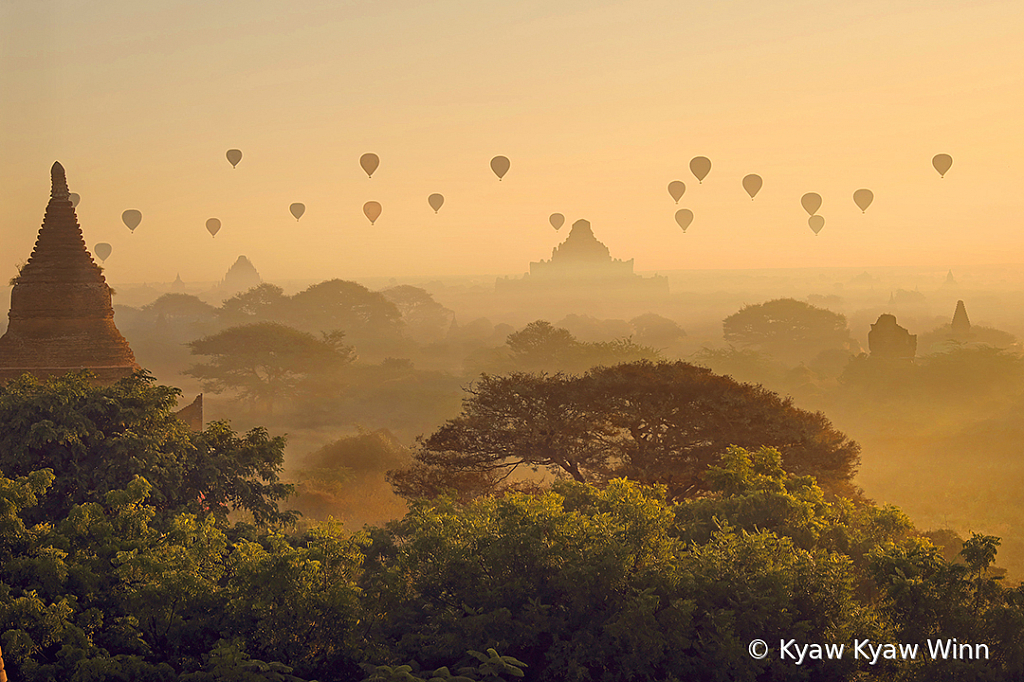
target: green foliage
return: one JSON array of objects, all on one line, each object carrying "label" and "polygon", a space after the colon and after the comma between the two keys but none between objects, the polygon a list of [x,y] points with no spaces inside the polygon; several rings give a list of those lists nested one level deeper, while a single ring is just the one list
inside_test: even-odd
[{"label": "green foliage", "polygon": [[395,666],[363,664],[362,666],[367,675],[362,682],[502,682],[507,679],[506,675],[516,679],[524,677],[523,667],[527,664],[511,656],[501,656],[494,648],[489,648],[486,654],[472,650],[466,652],[468,656],[478,660],[477,666],[462,666],[457,674],[453,674],[446,665],[431,671],[420,671],[415,661],[410,664]]},{"label": "green foliage", "polygon": [[212,423],[202,432],[193,432],[175,416],[178,389],[156,385],[152,376],[141,371],[108,387],[94,386],[83,372],[39,381],[27,375],[0,387],[0,470],[12,476],[24,476],[35,470],[49,469],[55,474],[52,493],[26,515],[30,522],[64,517],[75,504],[101,501],[108,492],[128,486],[137,476],[145,477],[152,487],[151,502],[162,519],[184,510],[197,514],[208,510],[223,518],[233,508],[246,509],[262,524],[292,521],[295,515],[279,512],[276,503],[291,493],[291,487],[278,481],[283,464],[284,439],[269,437],[264,429],[255,429],[240,437],[223,422]]},{"label": "green foliage", "polygon": [[[872,673],[891,680],[1017,680],[1024,676],[1024,588],[1005,586],[993,566],[1000,540],[978,533],[965,542],[956,561],[947,561],[897,510],[827,495],[813,477],[789,472],[780,449],[728,447],[702,472],[700,495],[676,499],[669,488],[616,478],[590,483],[564,480],[542,493],[511,492],[461,503],[450,497],[416,501],[403,520],[355,536],[330,523],[295,534],[235,524],[203,507],[230,503],[215,492],[231,486],[208,484],[203,505],[170,505],[174,494],[140,475],[69,504],[62,470],[35,470],[0,478],[0,645],[11,680],[30,682],[61,680],[137,680],[157,682],[406,680],[411,682],[533,680],[537,682],[826,679],[855,682]],[[25,381],[8,386],[0,405],[9,410],[19,394],[34,408],[60,406],[45,433],[62,435],[60,447],[86,451],[117,436],[91,437],[99,413],[112,423],[161,427],[162,402],[141,400],[136,411],[116,412],[127,386],[149,386],[144,377],[108,393],[67,377],[43,389]],[[866,637],[875,642],[917,642],[937,638],[989,644],[992,661],[927,661],[876,668],[849,658],[822,668],[748,656],[750,639],[843,642]],[[222,426],[188,443],[255,458],[270,445],[262,431],[250,443]],[[243,476],[236,466],[207,453],[204,468],[159,479],[189,481]],[[373,447],[347,447],[320,453],[321,462],[354,465],[375,459]],[[658,417],[639,391],[618,395]],[[49,443],[29,421],[28,444],[39,449]],[[25,428],[17,409],[10,412],[12,429]],[[173,429],[157,433],[170,443],[178,436]],[[563,376],[551,391],[575,381]]]}]

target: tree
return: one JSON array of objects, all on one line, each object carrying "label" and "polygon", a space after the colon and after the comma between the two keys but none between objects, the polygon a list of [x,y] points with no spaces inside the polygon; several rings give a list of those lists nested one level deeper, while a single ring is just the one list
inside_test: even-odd
[{"label": "tree", "polygon": [[542,320],[538,320],[529,324],[523,329],[508,336],[506,341],[514,368],[521,371],[550,371],[583,372],[596,365],[607,365],[643,359],[657,359],[660,355],[655,349],[637,344],[628,338],[602,342],[580,342],[569,331]]},{"label": "tree", "polygon": [[744,306],[741,310],[726,318],[723,323],[724,337],[727,342],[747,346],[754,346],[786,362],[795,362],[813,357],[823,350],[831,348],[854,348],[845,316],[793,299],[777,299],[760,304]]},{"label": "tree", "polygon": [[685,362],[641,361],[591,369],[585,376],[513,374],[495,377],[483,375],[463,404],[463,413],[420,442],[414,466],[389,474],[398,493],[407,497],[436,494],[463,475],[490,476],[496,486],[520,467],[536,470],[541,467],[581,482],[602,483],[620,475],[646,483],[666,484],[673,499],[703,490],[702,476],[710,464],[731,445],[752,448],[767,445],[779,448],[786,471],[798,475],[814,475],[829,491],[853,492],[851,481],[859,461],[859,446],[833,427],[824,414],[807,412],[763,387],[742,384]]},{"label": "tree", "polygon": [[383,290],[381,294],[397,307],[407,330],[414,340],[423,343],[430,343],[440,341],[446,337],[455,319],[454,312],[434,300],[430,293],[423,289],[409,285],[400,285]]},{"label": "tree", "polygon": [[670,345],[686,337],[686,333],[674,320],[652,313],[646,313],[629,320],[639,342],[657,347]]},{"label": "tree", "polygon": [[282,321],[286,315],[286,309],[289,299],[284,293],[281,287],[268,283],[264,283],[238,294],[222,302],[220,314],[227,322],[235,324],[262,321]]},{"label": "tree", "polygon": [[[557,482],[548,493],[488,496],[460,506],[448,498],[418,501],[404,519],[375,534],[365,562],[375,579],[365,587],[374,611],[386,615],[368,625],[372,639],[393,642],[391,664],[414,659],[425,667],[454,666],[467,646],[495,648],[527,664],[526,677],[532,680],[793,680],[796,666],[775,656],[761,662],[748,656],[747,645],[755,637],[772,642],[793,637],[826,642],[846,642],[857,636],[886,642],[884,626],[856,601],[856,562],[831,542],[869,527],[878,543],[899,538],[867,523],[850,522],[823,500],[823,491],[807,478],[795,479],[781,470],[777,453],[734,450],[720,462],[706,499],[669,503],[664,489],[616,478],[600,488],[571,481]],[[858,661],[830,661],[827,679],[853,680]],[[774,530],[761,526],[781,503],[789,513],[778,515]],[[691,536],[690,518],[709,521]],[[407,580],[384,579],[397,573]]]},{"label": "tree", "polygon": [[27,375],[0,387],[0,471],[7,475],[24,476],[35,470],[48,469],[55,475],[51,493],[25,514],[33,522],[63,517],[73,505],[102,500],[106,492],[122,489],[138,476],[144,476],[152,486],[151,504],[165,518],[181,511],[212,512],[223,519],[232,508],[248,509],[260,525],[294,520],[294,514],[279,512],[277,503],[292,493],[292,486],[278,481],[283,465],[284,438],[271,438],[262,427],[238,437],[225,422],[213,422],[202,432],[193,432],[175,416],[180,390],[155,384],[153,377],[141,371],[110,386],[98,387],[90,383],[87,371],[41,381]]},{"label": "tree", "polygon": [[242,399],[264,407],[268,414],[272,413],[275,399],[294,397],[313,377],[329,376],[355,359],[352,347],[343,345],[341,332],[323,333],[321,340],[310,334],[274,322],[259,322],[230,328],[217,334],[193,341],[188,344],[193,354],[211,356],[211,363],[194,365],[184,373],[202,380],[204,390],[220,393],[229,390],[237,391]]},{"label": "tree", "polygon": [[379,292],[374,292],[355,282],[334,279],[314,285],[291,297],[289,304],[289,319],[299,328],[309,330],[337,329],[346,331],[350,336],[359,337],[397,336],[401,329],[401,314],[397,306]]}]

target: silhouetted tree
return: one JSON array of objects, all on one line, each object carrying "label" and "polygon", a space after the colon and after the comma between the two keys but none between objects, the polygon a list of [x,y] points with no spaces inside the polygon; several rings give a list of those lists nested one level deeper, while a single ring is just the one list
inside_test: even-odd
[{"label": "silhouetted tree", "polygon": [[766,445],[780,449],[786,470],[796,475],[815,475],[824,487],[834,491],[852,492],[851,480],[859,462],[859,446],[833,427],[824,414],[807,412],[762,387],[743,384],[687,363],[641,361],[591,369],[585,376],[514,374],[496,377],[483,375],[464,402],[462,414],[421,441],[414,466],[389,474],[398,492],[406,497],[431,496],[457,484],[456,477],[473,474],[492,477],[496,485],[519,467],[535,469],[543,467],[581,482],[601,483],[621,475],[646,483],[666,484],[674,499],[702,490],[702,474],[729,445],[754,448]]},{"label": "silhouetted tree", "polygon": [[653,313],[646,313],[629,320],[635,332],[635,337],[639,343],[651,345],[657,347],[666,346],[686,337],[686,333],[677,323],[670,319]]},{"label": "silhouetted tree", "polygon": [[314,285],[290,298],[289,307],[289,320],[298,328],[313,332],[324,330],[344,330],[349,338],[384,338],[400,336],[402,326],[400,310],[380,292],[374,292],[355,282],[334,279]]},{"label": "silhouetted tree", "polygon": [[421,343],[429,343],[438,341],[446,337],[455,318],[454,312],[439,303],[424,289],[408,285],[400,285],[383,290],[381,294],[397,307],[405,324],[406,329],[412,338]]},{"label": "silhouetted tree", "polygon": [[594,366],[615,364],[643,359],[657,359],[660,355],[655,349],[637,344],[628,338],[604,342],[579,342],[568,330],[554,326],[548,322],[539,320],[529,324],[523,329],[508,336],[506,342],[511,358],[511,367],[520,371],[546,371],[583,372]]},{"label": "silhouetted tree", "polygon": [[289,299],[284,293],[281,287],[268,283],[264,283],[238,294],[222,302],[220,310],[221,317],[229,324],[238,324],[271,321],[281,322],[286,318]]},{"label": "silhouetted tree", "polygon": [[208,364],[196,364],[183,373],[202,380],[204,389],[212,392],[237,391],[242,399],[264,407],[270,414],[276,399],[292,397],[313,378],[325,379],[355,359],[353,349],[343,344],[343,332],[322,333],[322,338],[274,322],[260,322],[228,328],[217,334],[193,341],[188,344],[194,354],[212,357]]},{"label": "silhouetted tree", "polygon": [[754,346],[775,357],[790,362],[808,359],[829,348],[854,348],[845,316],[793,299],[777,299],[760,304],[744,306],[741,310],[726,318],[723,323],[725,341],[745,346]]}]

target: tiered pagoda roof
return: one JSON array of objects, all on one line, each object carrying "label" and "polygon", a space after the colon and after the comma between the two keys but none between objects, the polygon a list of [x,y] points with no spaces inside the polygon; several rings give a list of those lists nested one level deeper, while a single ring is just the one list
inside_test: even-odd
[{"label": "tiered pagoda roof", "polygon": [[71,201],[63,167],[55,161],[51,169],[51,195],[32,255],[13,281],[8,330],[0,340],[0,381],[6,381],[27,372],[41,378],[86,368],[96,374],[100,383],[111,383],[139,369],[128,343],[114,325],[110,290],[100,268],[89,254]]}]

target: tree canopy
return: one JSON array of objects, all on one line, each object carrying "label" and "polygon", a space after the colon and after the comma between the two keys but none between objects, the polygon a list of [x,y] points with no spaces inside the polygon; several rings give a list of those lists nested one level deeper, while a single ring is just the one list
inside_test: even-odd
[{"label": "tree canopy", "polygon": [[277,503],[291,494],[293,487],[278,480],[283,467],[284,438],[270,436],[261,427],[239,436],[224,422],[214,422],[201,432],[193,432],[175,416],[180,390],[156,384],[152,376],[139,372],[110,386],[98,387],[90,383],[87,373],[72,374],[40,381],[28,375],[0,387],[0,471],[11,476],[26,476],[37,470],[49,469],[55,474],[50,495],[27,513],[31,520],[61,517],[75,505],[102,500],[107,492],[124,488],[139,475],[145,477],[151,486],[151,505],[165,517],[184,511],[207,511],[223,518],[235,507],[251,512],[258,523],[275,523],[292,520],[295,515],[279,511]]},{"label": "tree canopy", "polygon": [[[485,496],[463,505],[447,497],[417,501],[402,520],[352,535],[331,522],[294,535],[220,523],[210,513],[181,513],[159,523],[150,484],[139,476],[122,488],[34,523],[27,515],[53,495],[54,472],[43,470],[10,479],[0,471],[0,637],[7,671],[18,682],[133,680],[148,682],[354,682],[457,680],[464,682],[596,680],[619,682],[704,679],[739,681],[798,679],[853,682],[875,676],[905,682],[970,679],[1012,682],[1024,675],[1024,604],[1020,587],[1004,587],[992,570],[999,539],[975,533],[950,561],[918,534],[900,510],[830,497],[809,477],[787,474],[777,450],[729,448],[709,470],[703,496],[671,503],[664,488],[615,478],[601,487],[563,480],[544,493]],[[877,643],[953,638],[989,645],[992,657],[982,660],[867,661],[853,657],[798,666],[775,655],[755,660],[746,649],[752,638],[842,643],[865,637]]]},{"label": "tree canopy", "polygon": [[741,310],[726,318],[723,323],[724,338],[727,342],[747,346],[754,346],[782,360],[796,361],[813,357],[824,350],[835,348],[852,348],[852,341],[845,316],[801,301],[786,298],[773,300],[760,304],[744,306]]},{"label": "tree canopy", "polygon": [[343,332],[323,333],[319,339],[311,334],[275,322],[258,322],[229,328],[216,334],[192,341],[188,344],[193,354],[212,357],[210,363],[193,365],[184,373],[202,380],[204,389],[216,393],[232,390],[237,391],[240,397],[271,412],[276,401],[295,396],[300,387],[315,377],[330,376],[355,359],[353,348],[343,344]]},{"label": "tree canopy", "polygon": [[537,320],[518,331],[508,335],[506,342],[511,361],[511,367],[519,371],[535,372],[539,371],[556,372],[584,372],[594,366],[615,364],[643,359],[654,360],[660,357],[659,352],[653,348],[635,343],[628,337],[610,341],[581,342],[567,330],[543,320]]},{"label": "tree canopy", "polygon": [[602,483],[620,475],[645,483],[665,484],[674,499],[701,491],[703,473],[729,445],[748,447],[773,446],[781,450],[785,469],[796,475],[813,475],[830,491],[852,492],[851,481],[859,462],[859,446],[833,427],[823,413],[812,413],[793,407],[792,402],[759,386],[743,384],[686,362],[651,362],[645,360],[592,369],[583,376],[514,373],[504,376],[484,376],[470,389],[461,414],[421,441],[414,466],[389,474],[399,494],[409,497],[436,495],[444,489],[471,486],[480,491],[494,490],[519,467],[536,470],[542,467],[580,482]]}]

